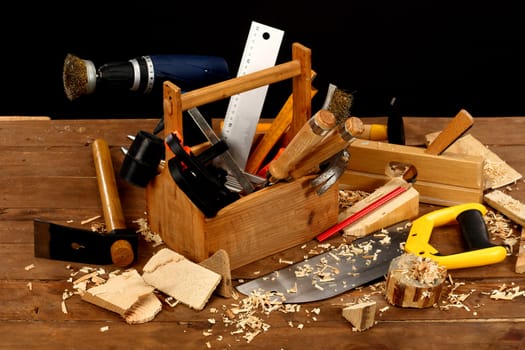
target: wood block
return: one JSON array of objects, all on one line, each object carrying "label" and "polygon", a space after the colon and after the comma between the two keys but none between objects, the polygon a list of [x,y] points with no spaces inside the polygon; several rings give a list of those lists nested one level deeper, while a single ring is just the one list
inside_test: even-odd
[{"label": "wood block", "polygon": [[386,280],[385,293],[385,298],[390,304],[401,307],[414,308],[425,308],[430,307],[439,302],[444,284],[447,274],[447,269],[431,259],[418,256],[409,253],[405,253],[398,257],[394,258],[390,264]]},{"label": "wood block", "polygon": [[376,301],[368,301],[366,302],[362,302],[352,305],[343,308],[342,312],[342,316],[354,326],[356,331],[363,331],[373,326],[375,322],[376,305]]},{"label": "wood block", "polygon": [[517,258],[515,266],[515,272],[520,274],[525,273],[525,227],[522,227],[520,239],[519,244],[519,249],[517,254]]},{"label": "wood block", "polygon": [[385,170],[389,162],[394,161],[411,164],[416,167],[418,173],[414,188],[420,193],[420,202],[438,205],[450,205],[464,203],[468,201],[480,203],[483,199],[483,158],[478,156],[463,155],[459,154],[436,155],[426,154],[423,148],[418,147],[385,143],[385,142],[357,139],[348,147],[351,158],[347,169],[340,180],[341,184],[352,188],[370,191],[386,183],[389,179],[385,174]]},{"label": "wood block", "polygon": [[86,301],[123,316],[127,323],[134,324],[147,322],[154,318],[156,314],[160,312],[162,308],[161,303],[153,293],[154,287],[145,283],[143,279],[135,269],[125,270],[122,274],[112,276],[103,284],[90,288],[82,294],[81,298]]},{"label": "wood block", "polygon": [[192,308],[198,310],[202,310],[213,292],[221,280],[221,275],[197,264],[168,248],[163,248],[154,255],[146,264],[143,269],[143,275],[144,281],[159,290]]},{"label": "wood block", "polygon": [[221,275],[222,277],[220,282],[216,290],[216,293],[223,297],[228,298],[232,297],[233,291],[231,273],[230,265],[229,261],[229,257],[227,253],[224,249],[219,249],[210,257],[198,264],[204,267]]},{"label": "wood block", "polygon": [[[407,190],[396,197],[390,200],[374,211],[346,227],[343,231],[343,235],[349,235],[357,237],[361,237],[404,220],[410,220],[416,218],[419,213],[419,193],[411,186]],[[364,199],[356,203],[339,214],[339,221],[341,221],[366,207],[376,200],[380,198],[399,186],[409,186],[402,178],[395,178],[377,189]]]},{"label": "wood block", "polygon": [[489,192],[484,195],[484,199],[487,204],[504,215],[508,218],[521,226],[525,226],[525,204],[505,193],[499,190],[494,190]]},{"label": "wood block", "polygon": [[[467,134],[455,141],[443,154],[445,155],[454,153],[467,155],[478,156],[482,157],[484,160],[483,172],[484,184],[484,189],[495,189],[512,184],[521,179],[523,176],[477,139],[470,134]],[[426,135],[426,141],[431,142],[440,132],[436,132]]]}]

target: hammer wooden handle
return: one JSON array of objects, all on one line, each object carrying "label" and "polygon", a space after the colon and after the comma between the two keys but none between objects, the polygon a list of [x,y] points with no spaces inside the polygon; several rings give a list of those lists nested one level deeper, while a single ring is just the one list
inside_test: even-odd
[{"label": "hammer wooden handle", "polygon": [[[125,220],[119,196],[109,147],[105,140],[101,139],[96,139],[92,145],[92,151],[97,177],[98,184],[106,228],[109,234],[115,233],[116,230],[122,230],[126,229]],[[121,267],[125,267],[132,263],[134,259],[134,253],[133,248],[127,240],[121,239],[114,242],[111,247],[111,256],[114,264]]]},{"label": "hammer wooden handle", "polygon": [[92,148],[98,184],[105,222],[107,231],[111,232],[117,229],[126,229],[125,221],[117,188],[116,180],[110,153],[109,147],[105,140],[101,139],[97,139],[92,143]]},{"label": "hammer wooden handle", "polygon": [[295,166],[305,155],[314,150],[317,145],[329,131],[335,127],[336,121],[334,114],[327,110],[321,110],[308,120],[294,137],[279,157],[270,163],[269,168],[269,179],[272,183],[289,178],[289,173]]}]

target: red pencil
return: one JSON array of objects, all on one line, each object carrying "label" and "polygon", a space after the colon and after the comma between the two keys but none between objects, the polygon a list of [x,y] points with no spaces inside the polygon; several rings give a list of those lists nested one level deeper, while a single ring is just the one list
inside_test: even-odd
[{"label": "red pencil", "polygon": [[320,242],[321,242],[327,239],[347,226],[361,218],[397,196],[408,189],[405,187],[401,186],[394,189],[388,193],[378,199],[359,211],[337,224],[331,227],[322,233],[315,237]]}]

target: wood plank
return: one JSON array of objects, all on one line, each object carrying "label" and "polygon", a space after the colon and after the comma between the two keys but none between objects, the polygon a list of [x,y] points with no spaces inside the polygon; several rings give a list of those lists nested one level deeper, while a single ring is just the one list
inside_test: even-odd
[{"label": "wood plank", "polygon": [[[77,323],[69,322],[60,322],[43,324],[38,327],[28,327],[22,324],[4,321],[0,323],[3,333],[10,336],[2,339],[7,349],[29,349],[34,348],[35,339],[45,339],[40,344],[40,349],[81,348],[86,346],[86,337],[89,337],[89,345],[93,348],[108,348],[121,349],[128,348],[132,343],[135,348],[152,349],[170,349],[176,344],[177,349],[206,349],[208,341],[212,349],[232,348],[239,349],[263,349],[268,348],[298,350],[308,348],[397,350],[401,348],[423,348],[431,350],[442,349],[466,349],[475,347],[480,350],[507,349],[520,349],[523,345],[522,339],[523,333],[521,322],[511,319],[498,322],[460,321],[451,323],[446,321],[435,321],[424,327],[420,322],[381,322],[365,332],[353,332],[348,322],[343,326],[334,327],[333,323],[325,323],[324,327],[307,331],[295,329],[287,325],[273,327],[250,343],[226,334],[221,340],[217,340],[217,331],[215,336],[203,337],[202,332],[207,326],[206,322],[195,322],[176,327],[171,323],[152,322],[138,326],[109,322],[91,322],[84,327],[79,327]],[[109,325],[108,332],[101,332],[100,328]],[[130,326],[133,330],[130,340]]]},{"label": "wood plank", "polygon": [[58,146],[87,146],[96,138],[105,138],[110,146],[122,146],[129,145],[130,141],[127,137],[128,134],[134,135],[140,130],[152,131],[159,119],[88,119],[78,120],[74,120],[62,120],[12,121],[5,121],[0,124],[0,147],[9,146],[17,146],[30,145],[43,147]]},{"label": "wood plank", "polygon": [[[457,289],[461,293],[472,293],[465,301],[470,310],[462,308],[414,310],[387,306],[380,284],[355,289],[328,300],[301,305],[300,312],[273,313],[264,319],[271,327],[249,343],[240,335],[230,334],[233,328],[224,326],[221,316],[224,310],[240,301],[213,295],[204,309],[198,312],[180,304],[173,308],[166,305],[153,321],[140,325],[129,325],[118,315],[84,301],[77,294],[66,300],[68,314],[61,312],[62,292],[71,287],[69,264],[77,269],[82,265],[33,257],[32,218],[39,216],[66,224],[73,218],[72,226],[84,219],[100,213],[89,147],[94,138],[101,136],[109,140],[114,162],[121,159],[119,147],[129,145],[126,134],[142,129],[152,129],[157,123],[157,119],[116,121],[98,120],[68,121],[5,121],[0,124],[0,159],[4,159],[2,197],[0,201],[0,255],[2,259],[0,266],[0,298],[3,306],[0,310],[0,331],[2,347],[30,349],[85,348],[87,343],[94,348],[164,348],[199,349],[208,348],[207,343],[214,349],[230,348],[247,349],[279,348],[294,349],[319,348],[352,349],[448,348],[453,349],[520,349],[525,347],[525,305],[521,296],[513,300],[492,300],[488,294],[504,285],[525,288],[525,276],[515,272],[516,256],[509,256],[502,262],[494,265],[450,271],[453,280],[464,284]],[[525,117],[476,118],[471,133],[520,173],[525,172],[525,146],[522,133]],[[300,261],[314,249],[320,251],[323,246],[312,240],[236,268],[232,272],[233,284],[286,266],[282,261]],[[341,316],[342,308],[361,298],[370,298],[377,302],[376,325],[362,332],[352,332],[352,326]],[[450,118],[404,118],[407,141],[420,143],[428,132],[442,130]],[[443,254],[453,254],[465,248],[457,225],[447,225],[432,232],[431,244]],[[134,201],[144,202],[142,189],[122,187],[122,196],[133,200],[121,200],[130,226],[136,227],[132,220],[145,215],[143,206]],[[139,259],[134,266],[139,270],[158,248],[141,239],[139,243]],[[525,201],[525,190],[522,180],[507,187],[514,198]],[[337,245],[349,238],[338,236],[327,241],[327,245]],[[420,214],[435,210],[436,206],[421,203]],[[497,120],[500,133],[492,131]],[[30,264],[35,264],[34,269],[24,270]],[[209,322],[210,317],[217,319],[215,325]],[[100,330],[105,326],[110,326],[106,333]],[[65,189],[75,191],[69,197]],[[443,188],[445,194],[454,187]],[[520,250],[518,242],[513,252]],[[55,158],[63,157],[63,164]],[[210,329],[212,336],[205,336]],[[280,198],[286,204],[290,201]]]},{"label": "wood plank", "polygon": [[[4,208],[12,207],[39,208],[101,208],[101,202],[99,196],[96,177],[64,177],[60,176],[43,178],[39,177],[31,177],[22,177],[4,178],[3,183],[3,193],[0,199],[0,206]],[[119,182],[119,194],[122,201],[127,209],[145,209],[144,190],[123,182]]]},{"label": "wood plank", "polygon": [[516,260],[515,268],[515,272],[520,274],[525,273],[525,227],[522,227],[519,242],[518,241],[519,247]]}]

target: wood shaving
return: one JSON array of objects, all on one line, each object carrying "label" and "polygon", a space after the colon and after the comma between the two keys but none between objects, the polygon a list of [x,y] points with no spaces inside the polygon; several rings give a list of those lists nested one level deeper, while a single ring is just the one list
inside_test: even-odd
[{"label": "wood shaving", "polygon": [[364,191],[358,190],[339,190],[338,198],[339,204],[339,210],[342,211],[367,197],[370,193]]},{"label": "wood shaving", "polygon": [[491,240],[495,240],[499,239],[506,247],[509,252],[509,255],[513,253],[513,248],[520,238],[517,230],[517,226],[510,219],[498,212],[493,210],[488,210],[486,214],[483,217]]},{"label": "wood shaving", "polygon": [[81,225],[86,225],[84,224],[90,223],[102,217],[100,216],[102,215],[99,215],[92,217],[81,221]]},{"label": "wood shaving", "polygon": [[491,183],[497,183],[497,179],[505,175],[506,176],[508,164],[503,161],[495,161],[485,158],[483,165],[484,174],[487,180]]},{"label": "wood shaving", "polygon": [[35,265],[33,264],[31,264],[26,266],[23,268],[27,271],[31,270],[35,268]]},{"label": "wood shaving", "polygon": [[139,227],[139,228],[136,232],[142,235],[146,241],[146,242],[150,242],[153,243],[153,247],[156,247],[164,243],[161,237],[158,233],[156,233],[151,230],[147,221],[145,218],[140,218],[132,222],[136,223]]},{"label": "wood shaving", "polygon": [[[244,339],[248,344],[256,337],[268,331],[271,327],[267,320],[272,312],[290,313],[299,312],[301,305],[293,304],[284,304],[285,298],[282,293],[274,292],[267,292],[259,290],[253,292],[238,303],[234,303],[228,308],[224,305],[224,312],[222,318],[224,324],[227,328],[231,327],[230,335]],[[296,328],[302,329],[304,326],[301,322]]]},{"label": "wood shaving", "polygon": [[445,304],[440,306],[440,310],[448,310],[453,307],[456,308],[462,308],[466,310],[466,311],[470,311],[470,307],[465,304],[466,299],[472,295],[475,290],[473,289],[466,293],[456,293],[457,289],[465,285],[465,282],[453,282],[451,277],[449,274],[449,280],[451,283],[452,287],[445,300],[441,301]]},{"label": "wood shaving", "polygon": [[416,282],[422,286],[435,286],[446,277],[447,268],[441,265],[440,265],[433,260],[427,257],[417,256],[413,254],[402,254],[398,260],[398,266],[408,280]]},{"label": "wood shaving", "polygon": [[524,296],[525,295],[525,291],[524,290],[520,290],[520,286],[508,286],[504,283],[499,289],[495,290],[493,290],[490,294],[490,298],[496,300],[512,300],[520,296]]}]

